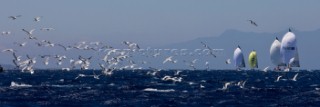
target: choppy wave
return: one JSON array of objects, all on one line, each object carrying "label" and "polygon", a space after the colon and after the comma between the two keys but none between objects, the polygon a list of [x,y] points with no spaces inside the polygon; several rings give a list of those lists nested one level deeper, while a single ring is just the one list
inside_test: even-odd
[{"label": "choppy wave", "polygon": [[[320,71],[314,70],[311,72],[302,70],[295,72],[252,71],[216,70],[209,71],[203,70],[178,70],[157,71],[156,75],[150,75],[150,70],[136,70],[133,72],[129,70],[117,70],[111,75],[102,75],[97,78],[92,74],[92,70],[76,71],[64,72],[60,70],[56,71],[52,70],[36,70],[34,74],[18,72],[13,71],[9,72],[0,73],[1,82],[0,83],[0,102],[2,106],[45,106],[49,105],[58,106],[146,106],[307,106],[320,106]],[[95,70],[94,73],[99,74],[99,70]]]}]

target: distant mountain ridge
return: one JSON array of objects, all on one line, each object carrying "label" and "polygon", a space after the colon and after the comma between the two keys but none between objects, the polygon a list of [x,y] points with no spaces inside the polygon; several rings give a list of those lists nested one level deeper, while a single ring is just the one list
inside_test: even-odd
[{"label": "distant mountain ridge", "polygon": [[[270,60],[269,50],[272,43],[277,36],[281,40],[283,36],[289,30],[285,30],[275,33],[264,33],[246,32],[235,30],[227,30],[219,36],[215,37],[202,37],[192,40],[184,42],[163,46],[163,48],[192,49],[203,48],[200,42],[204,42],[212,48],[220,49],[224,49],[223,53],[217,56],[222,58],[215,60],[218,61],[224,61],[229,58],[232,59],[233,57],[233,52],[237,45],[240,45],[245,56],[246,64],[248,59],[247,60],[248,55],[251,50],[256,50],[257,52],[259,65],[260,69],[269,66],[273,66]],[[320,42],[317,40],[320,40],[320,29],[312,31],[303,31],[293,30],[292,32],[296,35],[297,39],[297,43],[299,50],[300,61],[302,69],[320,69],[320,64],[317,64],[316,59],[320,59],[320,49],[316,46],[320,46]]]}]

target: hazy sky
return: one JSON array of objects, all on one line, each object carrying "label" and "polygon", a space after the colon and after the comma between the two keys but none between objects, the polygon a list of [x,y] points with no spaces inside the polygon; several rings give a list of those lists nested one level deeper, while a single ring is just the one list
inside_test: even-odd
[{"label": "hazy sky", "polygon": [[[9,30],[13,32],[13,35],[20,36],[26,36],[21,30],[22,28],[29,29],[47,27],[54,27],[56,30],[49,33],[45,33],[38,31],[34,31],[38,36],[60,42],[85,41],[98,41],[114,43],[118,43],[125,40],[133,41],[145,46],[158,46],[190,40],[200,37],[218,36],[227,29],[234,29],[243,31],[262,32],[278,32],[291,27],[303,31],[319,29],[320,27],[319,0],[309,0],[305,1],[297,0],[269,0],[265,1],[241,0],[1,0],[0,13],[1,13],[0,22],[0,30]],[[8,17],[12,15],[22,15],[22,17],[12,22]],[[249,24],[248,19],[255,20],[259,26],[255,27]],[[42,16],[41,21],[37,23],[32,20],[37,16]]]}]

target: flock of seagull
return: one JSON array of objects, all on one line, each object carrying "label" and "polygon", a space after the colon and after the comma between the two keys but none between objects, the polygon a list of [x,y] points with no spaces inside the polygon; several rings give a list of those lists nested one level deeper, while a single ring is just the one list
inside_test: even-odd
[{"label": "flock of seagull", "polygon": [[[60,66],[61,70],[69,71],[73,69],[77,69],[86,70],[91,69],[91,62],[94,61],[99,66],[102,71],[102,74],[108,75],[112,75],[112,72],[117,69],[123,70],[124,69],[145,69],[139,65],[142,65],[151,62],[145,61],[141,61],[142,59],[138,58],[138,61],[132,59],[137,54],[144,57],[153,58],[164,58],[156,60],[161,60],[162,64],[172,63],[173,64],[178,63],[178,59],[174,57],[181,55],[201,55],[212,56],[212,58],[217,58],[216,52],[224,50],[222,49],[213,49],[203,42],[199,43],[199,49],[191,50],[191,52],[187,49],[150,49],[152,48],[143,49],[136,43],[129,41],[123,41],[122,44],[127,48],[121,49],[117,49],[111,46],[101,42],[88,42],[84,41],[76,43],[72,45],[66,45],[58,43],[55,43],[49,40],[42,40],[39,36],[35,36],[37,31],[36,29],[28,29],[22,28],[21,31],[26,35],[23,42],[13,41],[13,44],[17,46],[23,48],[33,44],[29,42],[35,43],[34,47],[43,47],[47,49],[55,47],[61,48],[59,50],[67,52],[71,50],[76,50],[89,52],[94,55],[87,57],[80,55],[71,56],[65,55],[61,55],[53,53],[38,55],[30,55],[27,53],[19,50],[19,48],[13,48],[3,49],[2,52],[12,54],[12,62],[15,66],[15,67],[23,72],[29,72],[33,75],[35,66],[38,62],[37,58],[40,58],[44,66],[48,66],[52,61],[49,60],[55,60],[56,66]],[[194,59],[190,61],[185,60],[181,61],[189,67],[194,70],[196,69],[195,65],[199,59]],[[21,15],[7,17],[13,21],[18,20],[23,17]],[[41,16],[37,16],[32,20],[36,23],[40,22],[43,17]],[[1,35],[10,37],[12,32],[8,31],[3,31]],[[44,28],[40,28],[41,31],[52,31],[56,29],[46,27]],[[209,69],[209,61],[205,62],[206,69]],[[230,59],[226,60],[226,64],[231,64]],[[68,66],[63,66],[65,62],[69,62]],[[79,75],[79,77],[84,77],[83,75]],[[201,45],[203,46],[201,49]],[[138,63],[140,59],[140,63]],[[164,54],[169,53],[171,54]]]},{"label": "flock of seagull", "polygon": [[[101,75],[111,76],[115,70],[136,69],[146,69],[140,66],[152,62],[145,61],[141,61],[144,58],[137,58],[140,59],[140,64],[138,60],[133,60],[136,54],[141,55],[138,57],[159,58],[155,61],[160,60],[160,63],[165,64],[169,63],[174,64],[181,62],[187,65],[190,69],[195,70],[198,68],[194,65],[201,59],[193,59],[190,61],[184,60],[178,62],[177,56],[182,55],[197,55],[210,56],[210,58],[216,58],[219,51],[223,51],[223,49],[214,49],[207,45],[206,43],[202,42],[199,43],[199,49],[192,50],[188,53],[188,49],[154,49],[146,48],[148,49],[143,49],[136,43],[128,41],[123,41],[122,44],[127,48],[123,49],[117,49],[111,46],[101,42],[79,42],[72,45],[66,45],[53,42],[49,40],[42,40],[34,35],[36,30],[37,29],[21,29],[22,33],[23,31],[27,37],[23,39],[34,42],[36,47],[43,47],[48,48],[57,47],[61,50],[65,52],[72,50],[84,51],[89,52],[94,55],[89,57],[85,57],[80,55],[70,56],[65,55],[61,55],[53,53],[41,55],[36,55],[32,57],[26,53],[21,52],[17,49],[10,48],[1,50],[2,52],[11,54],[13,58],[12,61],[16,68],[24,72],[34,73],[34,67],[37,63],[37,57],[40,57],[43,62],[43,66],[48,66],[51,59],[55,60],[56,66],[60,66],[61,70],[65,71],[69,71],[73,69],[77,69],[86,70],[91,69],[91,62],[94,61],[101,69],[100,75],[93,71],[92,75],[79,74],[75,79],[86,77],[92,77],[98,80]],[[240,81],[238,82],[227,82],[223,85],[222,90],[226,90],[230,86],[238,86],[242,89],[247,81]],[[181,71],[177,70],[176,74],[173,76],[165,76],[160,80],[166,81],[181,82],[182,78],[178,76]],[[151,67],[146,68],[152,70],[146,74],[150,75],[156,75],[162,69]],[[21,43],[14,41],[13,44],[19,47],[26,47],[29,43],[26,41]],[[17,20],[23,16],[21,15],[7,17],[12,20]],[[4,36],[9,36],[13,32],[7,31],[3,31],[1,34]],[[56,30],[53,28],[41,28],[40,31],[51,31]],[[40,22],[42,17],[43,16],[38,16],[33,19],[34,22]],[[209,70],[209,61],[205,61],[204,65],[205,69]],[[247,20],[253,25],[257,27],[258,25],[252,20]],[[231,64],[231,59],[226,59],[224,64]],[[291,79],[295,82],[298,75],[298,73]],[[282,76],[278,76],[275,82],[279,81]],[[67,66],[62,66],[64,62],[68,62]],[[268,68],[268,67],[264,69],[265,72]],[[202,85],[199,87],[204,88],[204,86]],[[25,58],[23,55],[20,54],[25,54]]]}]

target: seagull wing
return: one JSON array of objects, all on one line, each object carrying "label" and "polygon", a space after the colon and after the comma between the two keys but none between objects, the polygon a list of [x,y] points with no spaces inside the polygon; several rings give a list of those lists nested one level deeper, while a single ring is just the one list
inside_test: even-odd
[{"label": "seagull wing", "polygon": [[36,30],[34,29],[33,29],[28,32],[31,34]]},{"label": "seagull wing", "polygon": [[29,34],[29,31],[28,31],[24,29],[21,30],[25,32],[28,34]]}]

